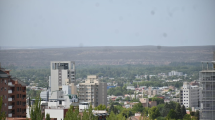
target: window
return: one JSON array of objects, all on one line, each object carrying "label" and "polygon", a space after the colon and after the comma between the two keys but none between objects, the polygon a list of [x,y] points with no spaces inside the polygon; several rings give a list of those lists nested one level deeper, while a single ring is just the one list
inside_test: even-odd
[{"label": "window", "polygon": [[17,94],[17,98],[19,98],[19,94]]},{"label": "window", "polygon": [[17,87],[17,91],[19,91],[19,87]]},{"label": "window", "polygon": [[17,105],[19,105],[19,101],[17,101]]}]

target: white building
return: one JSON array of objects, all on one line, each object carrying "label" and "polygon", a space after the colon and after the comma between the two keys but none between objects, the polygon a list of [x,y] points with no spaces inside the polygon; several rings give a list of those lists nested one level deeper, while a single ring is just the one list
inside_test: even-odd
[{"label": "white building", "polygon": [[77,82],[75,80],[75,62],[71,61],[52,61],[51,64],[51,91],[60,90],[62,89],[62,85],[73,83]]},{"label": "white building", "polygon": [[197,86],[192,86],[188,83],[190,82],[184,82],[183,84],[183,88],[180,92],[180,102],[182,106],[183,104],[186,108],[191,107],[199,107],[199,87]]},{"label": "white building", "polygon": [[125,89],[130,90],[135,90],[135,87],[133,86],[127,86],[127,88]]},{"label": "white building", "polygon": [[172,71],[167,74],[170,76],[183,76],[183,72]]},{"label": "white building", "polygon": [[90,103],[88,102],[80,102],[79,105],[79,112],[84,112],[84,110],[88,110],[90,106]]},{"label": "white building", "polygon": [[64,119],[64,115],[66,111],[64,110],[66,109],[60,108],[56,109],[58,108],[54,109],[45,109],[45,115],[48,114],[50,114],[50,118],[57,118],[57,120],[63,120]]}]

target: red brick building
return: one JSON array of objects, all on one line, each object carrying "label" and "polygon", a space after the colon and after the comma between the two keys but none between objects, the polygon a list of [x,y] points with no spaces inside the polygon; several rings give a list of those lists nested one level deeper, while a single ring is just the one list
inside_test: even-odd
[{"label": "red brick building", "polygon": [[0,96],[4,97],[3,98],[3,103],[1,111],[2,113],[2,111],[6,113],[6,117],[21,117],[26,118],[26,85],[21,81],[15,78],[12,78],[10,74],[10,71],[0,68]]}]

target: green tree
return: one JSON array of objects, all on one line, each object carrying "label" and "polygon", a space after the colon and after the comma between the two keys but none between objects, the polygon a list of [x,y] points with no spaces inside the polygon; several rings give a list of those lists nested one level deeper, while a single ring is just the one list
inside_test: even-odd
[{"label": "green tree", "polygon": [[114,105],[112,103],[111,105],[108,112],[111,113],[111,111],[114,111]]},{"label": "green tree", "polygon": [[[171,108],[170,105],[171,104],[166,103],[165,104],[162,111],[162,116],[165,117],[166,117],[171,109],[169,108]],[[173,109],[174,109],[174,108],[173,107]]]},{"label": "green tree", "polygon": [[121,115],[123,114],[118,114],[117,116],[117,120],[126,120],[125,116]]},{"label": "green tree", "polygon": [[184,105],[183,105],[181,109],[182,118],[186,113],[186,109]]},{"label": "green tree", "polygon": [[46,116],[45,120],[52,120],[50,118],[50,114],[47,113]]},{"label": "green tree", "polygon": [[176,119],[176,112],[172,109],[171,109],[168,114],[166,118],[169,120],[170,119]]},{"label": "green tree", "polygon": [[109,116],[109,117],[106,118],[106,120],[117,120],[117,118],[113,111],[112,110]]},{"label": "green tree", "polygon": [[70,119],[75,120],[81,120],[81,116],[79,114],[79,110],[77,107],[74,111],[74,107],[72,106],[71,105],[67,112],[64,120],[72,120]]},{"label": "green tree", "polygon": [[187,114],[185,116],[184,114],[183,120],[191,120],[191,115]]},{"label": "green tree", "polygon": [[145,107],[143,111],[143,114],[146,116],[148,116],[149,112],[150,109],[147,107]]},{"label": "green tree", "polygon": [[6,119],[6,115],[4,111],[2,113],[1,111],[3,103],[3,99],[1,95],[0,98],[0,120],[5,120]]},{"label": "green tree", "polygon": [[[89,119],[89,115],[86,110],[84,110],[82,118],[82,120],[88,120]],[[71,118],[71,120],[72,120],[72,119]]]},{"label": "green tree", "polygon": [[176,115],[176,119],[182,119],[183,115],[182,117],[181,108],[181,106],[178,102],[177,105],[175,109]]},{"label": "green tree", "polygon": [[31,120],[42,120],[42,115],[41,108],[40,104],[41,106],[40,102],[41,104],[41,100],[38,96],[35,101],[34,105],[32,105],[29,109],[30,116]]},{"label": "green tree", "polygon": [[127,118],[131,116],[132,114],[131,109],[123,109],[122,114],[124,116]]},{"label": "green tree", "polygon": [[148,82],[150,79],[148,74],[147,77]]},{"label": "green tree", "polygon": [[97,120],[98,118],[93,115],[92,111],[93,109],[92,110],[92,105],[90,105],[88,110],[84,110],[82,118],[82,120]]},{"label": "green tree", "polygon": [[95,110],[106,110],[106,106],[101,104],[99,105],[98,106],[93,109]]},{"label": "green tree", "polygon": [[196,116],[197,120],[199,120],[199,112],[198,109],[195,113],[195,118]]},{"label": "green tree", "polygon": [[28,102],[30,108],[31,106],[31,100],[29,96],[29,102],[28,100],[29,104]]},{"label": "green tree", "polygon": [[166,104],[161,104],[157,105],[158,108],[160,113],[162,113],[163,109],[165,105]]},{"label": "green tree", "polygon": [[140,103],[135,104],[132,108],[132,111],[136,113],[137,112],[142,112],[144,108],[142,105],[142,103],[138,102]]},{"label": "green tree", "polygon": [[154,107],[150,108],[149,113],[149,118],[153,120],[158,117],[160,116],[160,114],[159,110],[156,106],[152,106]]}]

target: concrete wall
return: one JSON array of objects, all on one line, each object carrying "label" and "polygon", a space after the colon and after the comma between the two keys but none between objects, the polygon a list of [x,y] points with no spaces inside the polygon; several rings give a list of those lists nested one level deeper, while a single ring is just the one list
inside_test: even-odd
[{"label": "concrete wall", "polygon": [[67,76],[69,75],[68,72],[70,70],[62,70],[62,85],[65,85],[66,84],[66,80],[69,79],[69,80],[71,79]]},{"label": "concrete wall", "polygon": [[64,109],[45,109],[45,116],[48,112],[50,114],[50,118],[57,118],[57,120],[63,120],[64,118]]},{"label": "concrete wall", "polygon": [[51,91],[59,90],[58,83],[58,70],[51,70]]},{"label": "concrete wall", "polygon": [[98,93],[98,105],[102,104],[107,106],[107,83],[102,83],[104,82],[100,83],[99,82]]},{"label": "concrete wall", "polygon": [[71,87],[68,85],[64,85],[63,84],[62,89],[64,93],[64,95],[71,94]]}]

